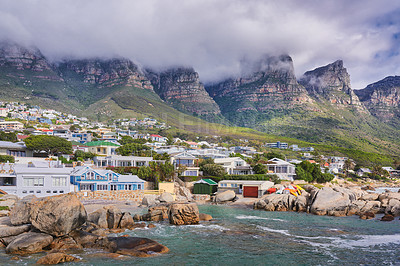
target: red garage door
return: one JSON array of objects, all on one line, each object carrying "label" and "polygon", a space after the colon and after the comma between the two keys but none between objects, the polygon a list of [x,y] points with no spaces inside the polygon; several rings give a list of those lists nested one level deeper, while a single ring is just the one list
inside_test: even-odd
[{"label": "red garage door", "polygon": [[258,187],[256,186],[244,186],[243,193],[243,197],[252,197],[257,198],[258,196]]}]

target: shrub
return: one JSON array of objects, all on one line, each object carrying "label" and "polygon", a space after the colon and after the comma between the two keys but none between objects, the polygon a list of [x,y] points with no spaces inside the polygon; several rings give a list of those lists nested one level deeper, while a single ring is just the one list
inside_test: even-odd
[{"label": "shrub", "polygon": [[0,155],[0,161],[1,163],[6,162],[14,163],[15,162],[15,158],[13,156],[9,155]]}]

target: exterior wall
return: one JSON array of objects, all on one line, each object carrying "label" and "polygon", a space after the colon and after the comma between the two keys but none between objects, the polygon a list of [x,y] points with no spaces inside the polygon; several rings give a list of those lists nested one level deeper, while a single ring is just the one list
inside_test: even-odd
[{"label": "exterior wall", "polygon": [[81,200],[109,200],[130,201],[141,202],[144,196],[144,191],[140,190],[131,191],[125,190],[120,190],[118,191],[84,191],[76,192],[77,197]]},{"label": "exterior wall", "polygon": [[159,185],[159,190],[164,190],[166,192],[173,194],[175,194],[175,186],[173,182],[160,182]]}]

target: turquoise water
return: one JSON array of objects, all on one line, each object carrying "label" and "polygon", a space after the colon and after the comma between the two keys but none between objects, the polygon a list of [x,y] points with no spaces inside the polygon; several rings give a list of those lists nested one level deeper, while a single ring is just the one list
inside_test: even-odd
[{"label": "turquoise water", "polygon": [[[160,265],[307,265],[400,265],[400,221],[382,222],[378,219],[368,220],[362,220],[357,217],[333,217],[309,215],[304,213],[284,212],[268,212],[256,210],[235,208],[223,206],[200,206],[200,211],[212,215],[216,220],[191,226],[172,226],[167,223],[156,224],[157,228],[147,229],[137,229],[126,233],[132,236],[146,237],[156,240],[170,248],[170,253],[150,258],[131,258],[124,260],[89,258],[87,253],[75,254],[85,260],[79,263],[71,263],[67,265],[127,265],[131,264]],[[22,265],[32,265],[41,255],[34,255],[12,263]],[[0,255],[0,260],[5,264],[10,264],[9,257],[5,255]],[[96,252],[87,250],[90,253]]]}]

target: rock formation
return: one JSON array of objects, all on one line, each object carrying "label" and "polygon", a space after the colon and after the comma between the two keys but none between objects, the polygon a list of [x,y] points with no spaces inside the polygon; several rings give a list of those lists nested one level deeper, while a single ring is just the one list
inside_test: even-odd
[{"label": "rock formation", "polygon": [[241,77],[230,79],[218,84],[207,86],[207,90],[214,99],[219,105],[223,114],[232,114],[246,112],[266,112],[270,110],[293,109],[300,106],[305,106],[304,103],[309,103],[313,101],[308,95],[306,90],[297,82],[294,72],[292,59],[288,55],[283,55],[278,57],[266,57],[250,67],[247,68],[247,73]]},{"label": "rock formation", "polygon": [[341,216],[347,216],[357,214],[363,219],[371,219],[378,213],[383,213],[394,216],[400,216],[400,193],[382,193],[384,194],[369,193],[357,188],[345,188],[337,186],[333,187],[324,187],[321,189],[311,186],[304,187],[308,192],[301,193],[303,194],[297,197],[290,194],[272,194],[266,195],[254,203],[253,209],[262,209],[268,211],[290,211],[307,212],[318,215]]},{"label": "rock formation", "polygon": [[173,68],[166,71],[162,72],[156,77],[153,73],[152,82],[156,92],[160,95],[161,98],[179,110],[185,111],[199,115],[220,114],[220,110],[218,106],[205,89],[203,84],[200,82],[199,75],[193,68],[187,68],[182,67],[178,68]]},{"label": "rock formation", "polygon": [[58,69],[61,71],[63,76],[70,78],[72,78],[71,72],[73,73],[85,83],[98,86],[99,87],[111,87],[120,85],[131,86],[151,90],[153,90],[153,87],[149,81],[142,72],[140,68],[131,61],[123,58],[117,58],[108,60],[100,59],[74,60],[65,60],[58,65]]},{"label": "rock formation", "polygon": [[318,99],[325,99],[336,105],[349,105],[356,106],[361,109],[364,109],[357,96],[351,88],[350,81],[350,76],[347,71],[343,66],[343,60],[338,60],[333,63],[307,72],[300,78],[299,83],[304,86],[309,93],[314,97]]},{"label": "rock formation", "polygon": [[400,119],[400,76],[390,76],[379,81],[369,85],[365,88],[361,90],[356,90],[355,93],[359,96],[360,100],[368,109],[370,113],[383,120],[388,121],[394,118]]},{"label": "rock formation", "polygon": [[[125,228],[131,229],[136,227],[130,213],[123,213],[118,209],[111,206],[97,211],[89,216],[92,221],[87,221],[86,211],[75,195],[72,193],[38,199],[31,197],[16,203],[12,211],[26,212],[30,215],[15,215],[0,218],[0,247],[5,247],[5,253],[25,255],[51,250],[49,254],[39,260],[38,264],[48,264],[79,260],[63,252],[66,251],[87,248],[101,249],[113,253],[143,257],[147,257],[168,252],[168,248],[155,241],[146,238],[132,237],[108,237],[107,234],[123,232]],[[29,224],[20,224],[27,219]],[[12,219],[19,225],[13,226]]]}]

